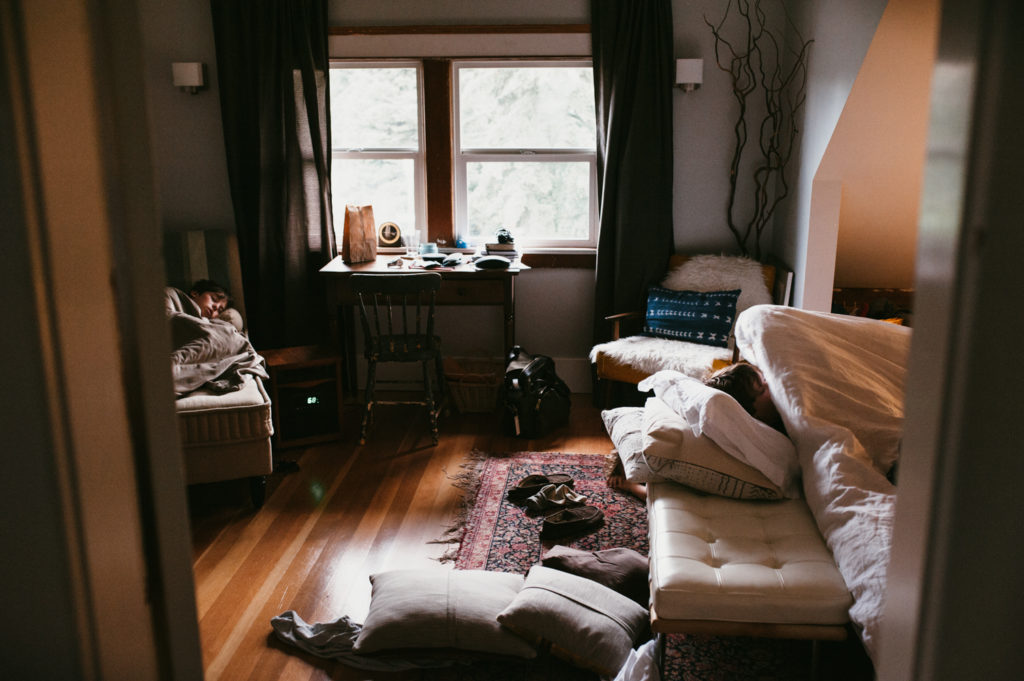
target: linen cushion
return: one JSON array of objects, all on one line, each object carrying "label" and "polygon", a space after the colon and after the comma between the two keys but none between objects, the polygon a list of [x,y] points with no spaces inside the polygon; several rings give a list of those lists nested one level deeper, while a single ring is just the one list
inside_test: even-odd
[{"label": "linen cushion", "polygon": [[672,371],[660,371],[638,384],[640,391],[654,391],[655,395],[683,417],[695,435],[706,435],[729,454],[760,471],[788,497],[792,498],[800,496],[798,483],[799,467],[795,447],[786,436],[748,414],[735,399],[723,392],[705,385],[700,381]]},{"label": "linen cushion", "polygon": [[668,273],[662,283],[663,287],[676,290],[709,291],[741,289],[736,308],[737,315],[751,306],[761,304],[769,304],[773,301],[765,281],[765,271],[761,263],[745,257],[706,254],[691,257]]},{"label": "linen cushion", "polygon": [[536,649],[526,641],[500,626],[496,616],[511,603],[522,587],[524,579],[521,575],[478,570],[463,571],[439,569],[397,570],[371,575],[372,592],[369,612],[352,651],[359,655],[405,649],[446,648],[509,655],[524,658],[536,657]]},{"label": "linen cushion", "polygon": [[652,397],[646,401],[642,417],[642,451],[652,480],[668,479],[711,494],[739,499],[779,499],[783,497],[782,491],[762,473],[732,456],[705,435],[695,435],[685,420],[660,398]]},{"label": "linen cushion", "polygon": [[630,482],[645,483],[651,480],[651,472],[644,458],[643,427],[644,407],[620,407],[601,412],[602,420],[622,463],[625,477]]},{"label": "linen cushion", "polygon": [[552,653],[569,660],[579,666],[609,677],[614,676],[626,661],[633,646],[647,631],[648,611],[630,599],[592,580],[542,566],[535,566],[530,569],[522,589],[509,606],[498,615],[498,622],[531,640],[545,639],[551,643]]},{"label": "linen cushion", "polygon": [[736,302],[741,290],[703,292],[695,291],[677,291],[660,287],[651,287],[648,292],[647,307],[643,331],[644,335],[667,338],[717,347],[727,347],[730,333],[736,314]]},{"label": "linen cushion", "polygon": [[634,550],[623,547],[619,547],[595,551],[586,551],[556,544],[542,556],[541,562],[543,566],[587,578],[605,586],[629,598],[646,608],[649,602],[648,567],[648,557]]}]

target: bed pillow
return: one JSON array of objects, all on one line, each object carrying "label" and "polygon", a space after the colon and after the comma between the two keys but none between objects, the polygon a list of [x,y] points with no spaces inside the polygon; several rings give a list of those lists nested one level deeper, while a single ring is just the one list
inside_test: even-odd
[{"label": "bed pillow", "polygon": [[658,478],[653,478],[644,457],[643,444],[643,407],[621,407],[601,412],[602,420],[622,463],[625,478],[630,482],[639,483],[646,483]]},{"label": "bed pillow", "polygon": [[736,315],[752,306],[760,304],[770,304],[772,300],[771,295],[764,281],[764,272],[762,264],[749,258],[736,256],[714,255],[697,255],[690,258],[667,274],[661,285],[666,288],[677,290],[714,291],[737,289],[741,290],[736,307]]},{"label": "bed pillow", "polygon": [[704,292],[684,290],[679,291],[661,287],[651,287],[648,292],[647,306],[643,331],[644,335],[671,339],[719,347],[727,347],[736,312],[736,303],[740,289]]},{"label": "bed pillow", "polygon": [[760,471],[789,498],[800,497],[798,482],[799,466],[795,446],[786,436],[748,414],[735,399],[723,392],[705,385],[701,381],[673,371],[660,371],[637,384],[640,391],[651,391],[684,419],[695,435],[705,435],[732,456]]},{"label": "bed pillow", "polygon": [[497,616],[515,599],[525,579],[517,574],[477,570],[460,571],[438,568],[415,570],[395,570],[371,575],[372,591],[370,609],[353,649],[354,653],[365,654],[414,649],[454,649],[532,658],[536,656],[536,649],[521,637],[498,625]]},{"label": "bed pillow", "polygon": [[592,580],[542,566],[534,566],[529,571],[522,589],[505,610],[498,615],[498,622],[530,640],[546,640],[550,642],[552,653],[577,665],[611,678],[619,671],[633,647],[648,631],[648,611],[630,599]]},{"label": "bed pillow", "polygon": [[654,397],[647,399],[642,416],[643,455],[652,478],[668,479],[707,493],[738,499],[783,499],[782,491],[761,472],[730,455],[706,435],[695,435],[685,420],[661,399]]}]

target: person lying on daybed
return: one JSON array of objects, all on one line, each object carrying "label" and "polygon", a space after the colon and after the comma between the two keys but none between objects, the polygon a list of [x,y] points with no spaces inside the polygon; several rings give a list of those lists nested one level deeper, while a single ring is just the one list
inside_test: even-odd
[{"label": "person lying on daybed", "polygon": [[[750,415],[780,432],[786,434],[784,425],[766,383],[760,370],[747,362],[741,361],[718,370],[704,380],[704,384],[730,395]],[[634,482],[627,480],[622,463],[617,454],[613,454],[614,463],[610,473],[607,477],[607,485],[615,489],[619,489],[645,500],[647,495],[646,483]]]},{"label": "person lying on daybed", "polygon": [[200,280],[193,285],[188,293],[173,287],[165,288],[165,311],[171,327],[173,380],[176,396],[184,395],[201,387],[215,393],[225,393],[241,389],[250,375],[268,378],[262,357],[256,353],[242,329],[241,317],[238,312],[229,306],[230,299],[226,290],[214,281]]}]

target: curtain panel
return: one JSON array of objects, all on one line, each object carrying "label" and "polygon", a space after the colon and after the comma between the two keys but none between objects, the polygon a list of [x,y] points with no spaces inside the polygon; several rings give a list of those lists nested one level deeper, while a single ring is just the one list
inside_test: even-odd
[{"label": "curtain panel", "polygon": [[325,284],[317,271],[336,253],[330,194],[329,68],[327,42],[327,0],[211,0],[222,116],[231,195],[234,210],[250,339],[258,349],[317,343],[326,339],[328,332]]},{"label": "curtain panel", "polygon": [[592,44],[598,136],[597,149],[599,217],[599,232],[595,284],[594,341],[601,342],[610,339],[610,324],[603,318],[610,314],[643,309],[648,287],[661,280],[674,247],[672,211],[673,165],[673,32],[670,0],[593,0],[591,7]]}]

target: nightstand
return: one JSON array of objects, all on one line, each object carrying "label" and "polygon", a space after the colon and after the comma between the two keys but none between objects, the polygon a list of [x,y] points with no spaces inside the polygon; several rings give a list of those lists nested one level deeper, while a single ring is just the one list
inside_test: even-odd
[{"label": "nightstand", "polygon": [[298,446],[338,439],[341,435],[343,401],[341,391],[341,359],[337,352],[327,346],[300,346],[287,348],[259,351],[266,361],[270,378],[269,387],[274,428],[274,444],[282,448]]}]

